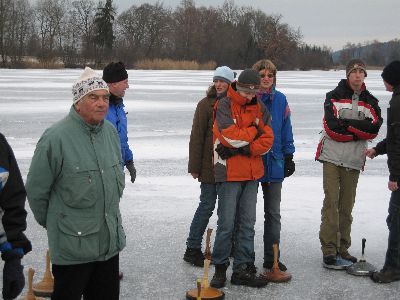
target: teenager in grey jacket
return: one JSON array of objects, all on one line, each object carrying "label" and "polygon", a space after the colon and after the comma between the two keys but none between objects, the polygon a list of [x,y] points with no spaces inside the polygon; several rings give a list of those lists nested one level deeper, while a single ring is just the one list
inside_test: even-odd
[{"label": "teenager in grey jacket", "polygon": [[367,140],[371,140],[377,137],[382,121],[378,100],[365,88],[364,80],[367,75],[366,67],[363,61],[356,59],[347,63],[346,72],[347,79],[342,79],[336,88],[328,93],[324,103],[323,134],[317,149],[316,160],[323,162],[323,185],[325,196],[321,216],[321,223],[319,235],[324,264],[335,265],[338,252],[342,258],[354,262],[358,260],[348,253],[348,249],[351,244],[351,237],[352,211],[354,204],[359,174],[365,164],[365,156],[364,152],[367,146]]}]

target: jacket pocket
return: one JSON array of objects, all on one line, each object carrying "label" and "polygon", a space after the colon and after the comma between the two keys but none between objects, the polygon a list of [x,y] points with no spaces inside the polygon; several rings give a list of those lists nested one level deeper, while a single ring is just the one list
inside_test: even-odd
[{"label": "jacket pocket", "polygon": [[74,208],[86,208],[90,207],[94,205],[96,201],[96,190],[94,177],[93,174],[95,172],[81,166],[76,165],[67,167],[62,179],[63,183],[60,185],[62,192],[61,194],[63,202],[68,206]]},{"label": "jacket pocket", "polygon": [[115,178],[117,182],[118,192],[119,198],[121,198],[123,194],[123,191],[125,187],[125,174],[120,164],[119,163],[114,165],[113,166],[114,171],[115,175]]},{"label": "jacket pocket", "polygon": [[65,217],[58,220],[59,236],[58,241],[59,245],[60,255],[64,259],[73,261],[94,260],[99,257],[99,238],[100,222],[92,219],[78,219]]},{"label": "jacket pocket", "polygon": [[118,250],[121,251],[126,245],[126,237],[125,232],[122,225],[122,219],[120,214],[118,212],[117,217],[117,224],[118,242]]},{"label": "jacket pocket", "polygon": [[278,154],[274,152],[273,152],[271,156],[270,163],[270,177],[274,179],[283,179],[284,177],[284,161],[283,156],[282,154]]}]

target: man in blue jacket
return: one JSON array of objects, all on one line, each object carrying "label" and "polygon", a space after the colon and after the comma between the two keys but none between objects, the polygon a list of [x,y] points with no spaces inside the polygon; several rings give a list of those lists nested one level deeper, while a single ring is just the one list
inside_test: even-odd
[{"label": "man in blue jacket", "polygon": [[123,161],[130,174],[131,182],[134,183],[136,176],[136,171],[133,160],[133,154],[128,144],[127,127],[127,120],[126,113],[124,109],[123,96],[125,95],[125,91],[129,88],[128,79],[128,74],[123,63],[119,62],[115,63],[111,62],[103,69],[103,79],[108,85],[110,94],[109,105],[109,109],[106,118],[109,121],[115,126],[118,132],[120,140]]},{"label": "man in blue jacket", "polygon": [[[270,112],[272,121],[272,127],[274,135],[274,142],[272,148],[267,154],[263,156],[264,170],[264,175],[260,180],[263,192],[264,204],[264,268],[271,269],[273,264],[273,244],[279,244],[280,240],[281,222],[280,207],[282,183],[285,177],[291,176],[295,170],[295,164],[293,161],[293,154],[295,151],[290,114],[289,106],[285,95],[275,89],[277,68],[270,60],[264,59],[254,63],[253,68],[260,74],[261,80],[261,89],[257,96],[259,100],[263,102]],[[286,271],[287,267],[279,260],[278,264],[281,271]]]}]

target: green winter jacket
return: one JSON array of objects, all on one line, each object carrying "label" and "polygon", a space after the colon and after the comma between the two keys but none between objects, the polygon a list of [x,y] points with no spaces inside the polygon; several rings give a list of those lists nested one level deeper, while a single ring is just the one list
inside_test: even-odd
[{"label": "green winter jacket", "polygon": [[46,130],[40,139],[35,150],[27,178],[26,187],[29,204],[38,223],[47,229],[49,247],[52,264],[67,265],[107,260],[120,252],[125,246],[125,235],[121,222],[119,203],[125,184],[119,138],[114,126],[106,120],[97,126],[91,126],[84,121],[72,106],[69,115]]}]

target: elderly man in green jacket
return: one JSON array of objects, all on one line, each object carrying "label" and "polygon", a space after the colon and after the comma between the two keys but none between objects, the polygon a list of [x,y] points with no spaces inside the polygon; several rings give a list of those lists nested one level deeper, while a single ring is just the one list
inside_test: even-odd
[{"label": "elderly man in green jacket", "polygon": [[55,283],[52,299],[80,300],[83,294],[84,299],[104,299],[111,300],[119,298],[119,252],[125,247],[125,236],[121,221],[119,205],[125,182],[118,134],[112,124],[104,120],[109,106],[109,93],[107,85],[92,69],[86,68],[73,87],[73,104],[67,116],[46,130],[38,142],[29,171],[26,184],[28,200],[35,218],[39,224],[46,228]]}]

